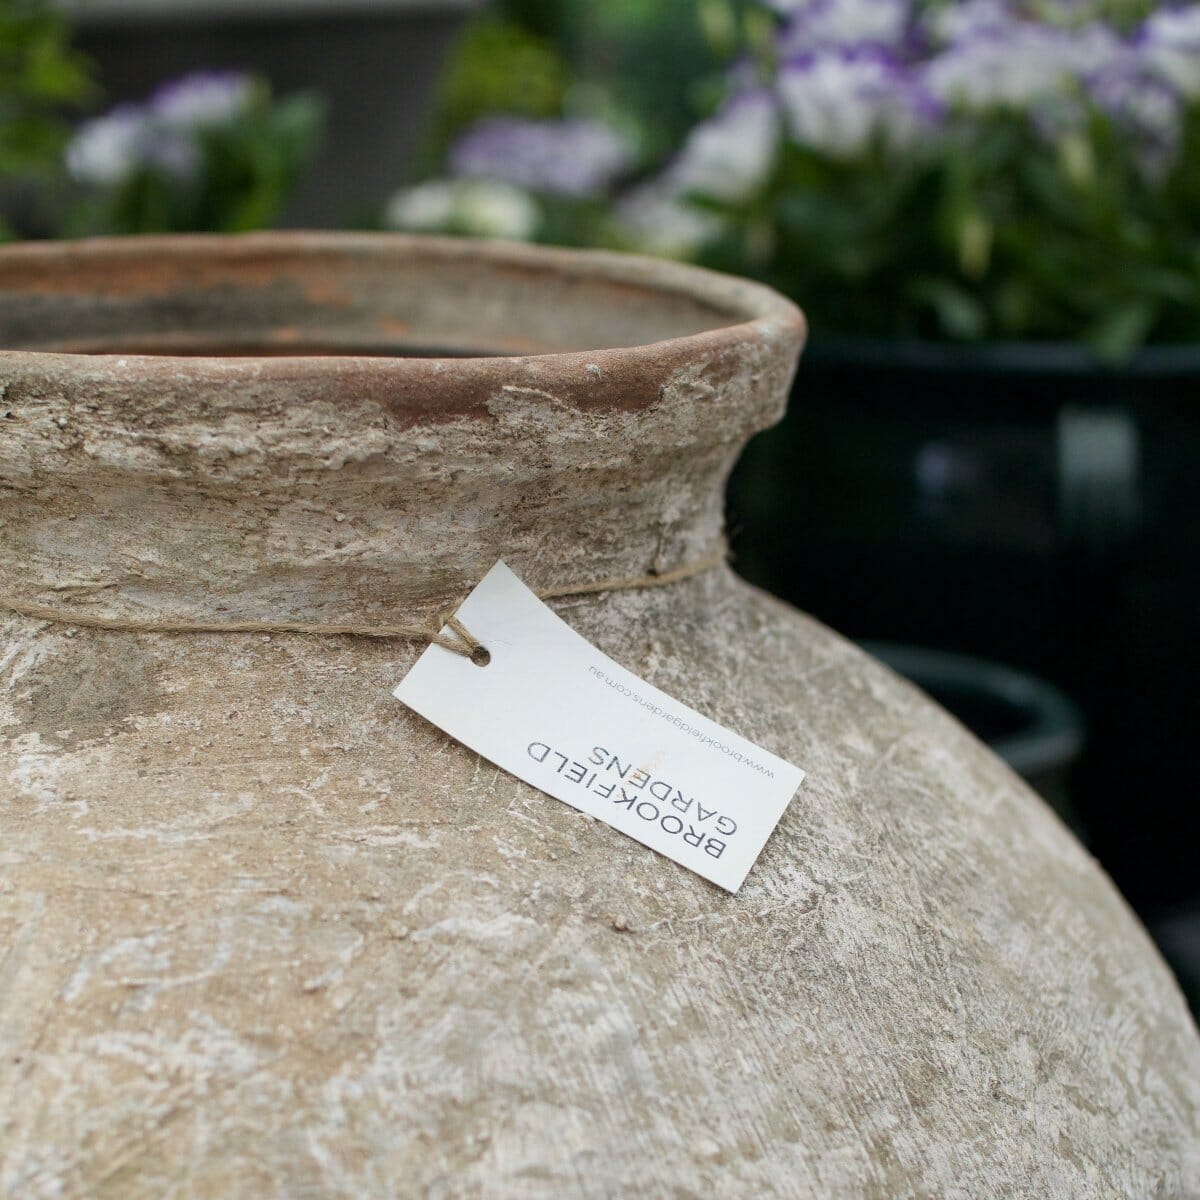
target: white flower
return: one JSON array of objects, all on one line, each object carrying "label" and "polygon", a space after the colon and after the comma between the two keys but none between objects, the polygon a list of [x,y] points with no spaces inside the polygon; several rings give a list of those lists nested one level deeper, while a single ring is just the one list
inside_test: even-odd
[{"label": "white flower", "polygon": [[77,129],[66,150],[66,162],[69,173],[78,182],[94,186],[113,187],[125,182],[142,164],[144,147],[148,126],[144,110],[134,105],[121,105],[105,115],[85,122]]},{"label": "white flower", "polygon": [[1079,78],[1107,68],[1121,53],[1120,41],[1108,28],[1094,24],[1073,30],[1049,27],[1028,22],[1017,22],[1001,29],[992,30],[958,41],[928,62],[924,80],[931,94],[942,103],[973,111],[1002,107],[1026,109],[1070,92]]},{"label": "white flower", "polygon": [[930,30],[936,40],[943,44],[972,39],[984,35],[993,35],[1001,33],[1012,25],[1014,18],[1007,0],[961,0],[961,2],[946,4],[934,9],[928,22]]},{"label": "white flower", "polygon": [[676,189],[680,193],[694,192],[725,203],[738,203],[752,195],[767,177],[774,162],[779,140],[779,119],[773,98],[763,90],[735,96],[716,115],[693,128],[667,173]]},{"label": "white flower", "polygon": [[676,183],[668,174],[640,185],[625,195],[618,204],[616,213],[618,222],[635,245],[645,253],[682,259],[694,258],[703,247],[720,233],[724,223],[716,213],[698,208],[679,196]]},{"label": "white flower", "polygon": [[776,82],[790,133],[798,143],[838,158],[851,158],[863,152],[874,137],[881,136],[890,146],[908,146],[923,128],[927,116],[924,98],[903,70],[879,53],[830,50],[807,56],[785,65]]},{"label": "white flower", "polygon": [[1128,48],[1123,56],[1088,79],[1087,86],[1091,100],[1123,129],[1144,172],[1150,177],[1161,177],[1176,158],[1181,136],[1182,101],[1179,92],[1151,69],[1137,48]]},{"label": "white flower", "polygon": [[452,223],[455,211],[456,183],[448,180],[430,180],[395,192],[387,203],[384,216],[385,223],[392,228],[421,232],[447,229]]},{"label": "white flower", "polygon": [[385,213],[385,222],[392,228],[416,232],[456,232],[487,238],[528,240],[536,234],[542,216],[534,199],[521,189],[509,184],[487,180],[453,180],[437,179],[397,191],[389,200]]},{"label": "white flower", "polygon": [[1071,71],[1077,76],[1085,78],[1113,67],[1127,55],[1127,48],[1114,31],[1107,25],[1097,22],[1081,26],[1071,31],[1068,37],[1066,52]]},{"label": "white flower", "polygon": [[828,47],[850,47],[870,45],[895,49],[903,40],[912,12],[911,0],[798,0],[783,9],[791,14],[792,20],[781,41],[780,52],[785,56]]},{"label": "white flower", "polygon": [[151,97],[148,106],[153,119],[166,128],[182,130],[198,130],[230,124],[245,112],[253,100],[255,86],[251,77],[237,72],[197,72],[166,84]]},{"label": "white flower", "polygon": [[774,166],[780,139],[780,122],[775,99],[762,89],[734,95],[714,116],[693,128],[678,155],[662,174],[627,193],[617,205],[617,221],[636,246],[648,253],[683,259],[692,258],[725,227],[721,216],[688,201],[694,195],[734,205],[749,199],[762,186]]},{"label": "white flower", "polygon": [[1142,31],[1142,46],[1146,61],[1159,76],[1187,97],[1200,97],[1200,5],[1192,5],[1185,8],[1163,8],[1154,13],[1145,24]]},{"label": "white flower", "polygon": [[495,181],[462,181],[458,204],[458,217],[466,233],[485,238],[516,240],[528,240],[535,235],[541,219],[540,210],[535,200],[519,187]]}]

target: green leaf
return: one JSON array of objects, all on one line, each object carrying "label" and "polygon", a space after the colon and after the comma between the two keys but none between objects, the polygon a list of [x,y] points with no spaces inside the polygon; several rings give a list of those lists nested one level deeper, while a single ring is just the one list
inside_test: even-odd
[{"label": "green leaf", "polygon": [[1144,341],[1156,318],[1156,305],[1150,299],[1141,299],[1109,311],[1086,332],[1084,339],[1104,361],[1119,363],[1127,360]]},{"label": "green leaf", "polygon": [[974,340],[980,338],[987,329],[988,321],[986,309],[974,295],[950,281],[930,278],[915,280],[908,291],[912,299],[933,309],[939,327],[944,335],[960,340]]}]

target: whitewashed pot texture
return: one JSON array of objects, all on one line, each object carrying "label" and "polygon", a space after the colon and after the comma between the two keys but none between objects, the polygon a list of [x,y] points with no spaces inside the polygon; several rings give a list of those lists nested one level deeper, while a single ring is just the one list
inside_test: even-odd
[{"label": "whitewashed pot texture", "polygon": [[[0,614],[0,1195],[17,1198],[438,1197],[1195,1197],[1200,1195],[1200,1041],[1170,975],[1106,877],[1041,802],[951,717],[833,633],[718,568],[671,586],[554,600],[553,608],[602,650],[669,693],[807,770],[808,777],[736,898],[491,766],[400,705],[389,693],[422,649],[416,643],[283,634],[133,634]],[[8,247],[0,260],[0,592],[86,615],[132,619],[422,622],[453,606],[501,555],[534,588],[670,570],[720,544],[723,481],[745,438],[780,415],[803,334],[799,312],[765,288],[679,266],[617,256],[368,235],[258,235]]]}]

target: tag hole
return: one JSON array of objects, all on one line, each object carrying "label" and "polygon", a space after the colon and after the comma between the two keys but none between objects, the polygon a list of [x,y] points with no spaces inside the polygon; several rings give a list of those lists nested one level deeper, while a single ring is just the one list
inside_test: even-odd
[{"label": "tag hole", "polygon": [[470,656],[471,662],[480,667],[485,667],[490,663],[491,659],[490,653],[484,646],[478,646],[472,652]]}]

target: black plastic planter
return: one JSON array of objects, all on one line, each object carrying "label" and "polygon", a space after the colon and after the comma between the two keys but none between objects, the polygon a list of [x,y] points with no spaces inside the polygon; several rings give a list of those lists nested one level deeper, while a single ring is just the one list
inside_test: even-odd
[{"label": "black plastic planter", "polygon": [[967,350],[930,343],[814,339],[801,364],[791,410],[781,426],[754,441],[731,483],[731,513],[739,570],[852,636],[942,648],[1004,662],[1052,680],[1081,704],[1090,740],[1072,780],[1072,795],[1097,854],[1135,904],[1147,911],[1200,893],[1193,835],[1192,749],[1200,721],[1200,346],[1154,348],[1123,368],[1106,367],[1076,348],[1056,345],[997,345]]},{"label": "black plastic planter", "polygon": [[914,646],[865,641],[863,648],[925,691],[975,733],[1043,796],[1083,839],[1087,835],[1069,797],[1068,776],[1084,745],[1084,723],[1078,707],[1059,689],[1029,673],[972,656]]}]

